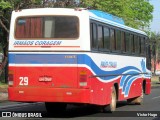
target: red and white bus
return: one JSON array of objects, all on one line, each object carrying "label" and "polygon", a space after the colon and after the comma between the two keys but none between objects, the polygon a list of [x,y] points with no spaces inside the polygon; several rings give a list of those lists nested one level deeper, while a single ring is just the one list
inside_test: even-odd
[{"label": "red and white bus", "polygon": [[9,41],[9,86],[8,90],[9,94],[9,100],[13,101],[28,102],[44,102],[48,111],[65,109],[67,104],[74,104],[78,103],[99,105],[106,111],[115,111],[116,107],[116,102],[119,101],[126,100],[130,102],[141,104],[143,96],[143,93],[150,94],[151,88],[150,55],[147,35],[142,31],[125,26],[122,19],[103,12],[95,10],[60,8],[37,8],[35,9],[26,9],[17,11],[13,11],[11,21]]}]

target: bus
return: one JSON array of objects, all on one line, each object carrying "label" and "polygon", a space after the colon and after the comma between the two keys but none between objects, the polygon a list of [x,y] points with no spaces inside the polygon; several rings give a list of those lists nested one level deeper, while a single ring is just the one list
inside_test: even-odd
[{"label": "bus", "polygon": [[73,9],[69,8],[35,8],[33,9],[25,9],[13,11],[11,20],[9,40],[9,63],[8,80],[9,87],[8,89],[10,101],[29,102],[44,102],[48,112],[57,111],[66,109],[67,104],[89,104],[99,106],[103,109],[104,112],[112,112],[116,110],[117,101],[121,101],[126,100],[131,103],[136,104],[141,104],[143,101],[143,94],[151,94],[151,74],[150,70],[151,66],[149,41],[146,33],[142,31],[126,26],[121,18],[112,15],[98,10],[91,10],[80,8]]}]

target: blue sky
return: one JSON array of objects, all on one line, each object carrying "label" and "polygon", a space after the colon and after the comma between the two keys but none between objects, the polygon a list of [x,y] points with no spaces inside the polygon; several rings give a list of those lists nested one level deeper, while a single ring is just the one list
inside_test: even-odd
[{"label": "blue sky", "polygon": [[150,3],[154,6],[153,19],[150,26],[151,30],[152,31],[157,33],[158,31],[160,34],[160,0],[150,0]]}]

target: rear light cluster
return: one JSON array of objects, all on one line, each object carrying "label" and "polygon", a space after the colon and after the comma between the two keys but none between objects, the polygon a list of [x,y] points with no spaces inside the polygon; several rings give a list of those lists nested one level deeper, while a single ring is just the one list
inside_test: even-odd
[{"label": "rear light cluster", "polygon": [[87,72],[85,71],[81,71],[80,73],[79,86],[85,88],[87,87]]},{"label": "rear light cluster", "polygon": [[13,86],[13,78],[14,72],[10,70],[9,69],[8,80],[8,84],[9,86]]}]

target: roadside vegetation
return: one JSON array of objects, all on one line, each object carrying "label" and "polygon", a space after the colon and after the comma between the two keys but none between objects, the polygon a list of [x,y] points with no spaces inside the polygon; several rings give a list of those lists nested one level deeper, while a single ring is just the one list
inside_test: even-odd
[{"label": "roadside vegetation", "polygon": [[160,77],[160,76],[152,76],[151,80],[152,86],[160,86],[160,79],[159,81]]},{"label": "roadside vegetation", "polygon": [[0,93],[2,93],[6,92],[4,93],[8,92],[7,88],[8,90],[8,84],[6,83],[0,82]]},{"label": "roadside vegetation", "polygon": [[3,92],[7,92],[8,85],[9,84],[5,82],[5,76],[3,72],[0,77],[0,93]]}]

